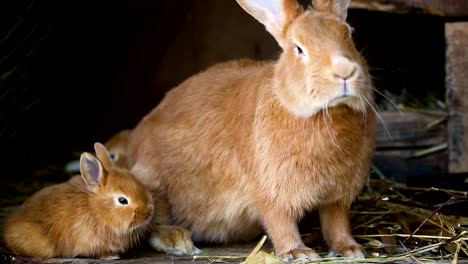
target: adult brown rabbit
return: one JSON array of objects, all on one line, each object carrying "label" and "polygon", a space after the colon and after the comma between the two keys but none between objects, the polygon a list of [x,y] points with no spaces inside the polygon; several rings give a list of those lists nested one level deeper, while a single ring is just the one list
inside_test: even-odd
[{"label": "adult brown rabbit", "polygon": [[236,0],[246,11],[267,27],[284,51],[278,60],[265,62],[246,60],[233,61],[217,65],[188,79],[168,93],[164,100],[137,125],[130,138],[129,155],[131,170],[143,183],[158,194],[155,198],[158,224],[175,224],[192,231],[194,241],[229,242],[253,238],[261,233],[263,228],[272,240],[277,255],[290,259],[319,257],[313,250],[305,246],[299,234],[297,223],[306,212],[315,209],[319,210],[322,232],[330,250],[347,257],[364,257],[364,252],[351,235],[349,219],[350,206],[366,182],[375,145],[375,114],[373,110],[372,86],[366,63],[356,49],[352,39],[350,26],[345,22],[350,0],[313,0],[313,8],[304,11],[296,0]]},{"label": "adult brown rabbit", "polygon": [[50,186],[43,189],[36,193],[24,202],[22,206],[8,217],[5,227],[5,240],[8,247],[17,254],[41,258],[62,257],[74,257],[79,256],[101,258],[117,258],[118,254],[137,244],[142,236],[147,233],[154,209],[151,194],[128,170],[120,168],[114,166],[105,147],[101,143],[96,143],[95,148],[98,159],[90,153],[83,153],[80,160],[81,168],[81,176],[76,176],[64,183]]}]

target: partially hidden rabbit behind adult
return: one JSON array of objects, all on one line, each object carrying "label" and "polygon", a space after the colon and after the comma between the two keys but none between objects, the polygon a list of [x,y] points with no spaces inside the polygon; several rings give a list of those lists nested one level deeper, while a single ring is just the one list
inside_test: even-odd
[{"label": "partially hidden rabbit behind adult", "polygon": [[123,168],[129,168],[127,155],[128,143],[132,130],[128,129],[125,129],[120,131],[114,135],[104,143],[105,147],[109,150],[110,156],[116,166]]},{"label": "partially hidden rabbit behind adult", "polygon": [[313,0],[311,8],[304,10],[296,0],[237,0],[241,7],[264,25],[284,51],[277,61],[238,60],[219,64],[191,77],[169,92],[160,104],[139,122],[131,134],[129,144],[129,160],[132,172],[155,193],[156,225],[178,225],[191,231],[194,241],[229,242],[250,239],[266,231],[274,245],[276,254],[286,259],[319,258],[317,254],[302,242],[297,223],[306,212],[315,209],[319,211],[322,232],[330,250],[347,257],[364,257],[364,251],[351,235],[349,216],[350,206],[366,182],[375,145],[375,115],[373,111],[372,85],[365,61],[356,49],[352,39],[350,26],[346,22],[349,0]]},{"label": "partially hidden rabbit behind adult", "polygon": [[[104,145],[108,151],[109,155],[115,166],[122,168],[127,168],[129,167],[128,163],[127,152],[129,138],[132,131],[129,129],[123,129],[115,134],[104,143]],[[66,173],[71,174],[75,174],[80,173],[80,160],[72,160],[66,164],[64,169]]]}]

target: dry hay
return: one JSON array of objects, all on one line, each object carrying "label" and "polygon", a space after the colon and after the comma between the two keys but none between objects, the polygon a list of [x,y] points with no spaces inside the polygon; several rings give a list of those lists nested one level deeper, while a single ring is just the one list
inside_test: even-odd
[{"label": "dry hay", "polygon": [[[323,241],[318,245],[316,241],[321,241],[318,226],[313,233],[303,234],[304,241],[315,249],[323,258],[317,260],[303,261],[299,263],[436,263],[455,263],[468,262],[468,218],[452,212],[447,213],[445,208],[456,203],[468,203],[468,192],[455,191],[432,188],[413,188],[404,186],[384,180],[372,180],[353,206],[352,215],[353,233],[355,238],[361,243],[369,256],[359,260],[327,255],[327,248]],[[241,262],[246,264],[283,263],[280,259],[274,256],[274,252],[268,252],[260,250],[268,237],[264,236],[249,256],[195,256],[194,260],[205,259],[211,262]],[[443,203],[429,205],[409,198],[404,192],[418,194],[444,194],[448,199]]]}]

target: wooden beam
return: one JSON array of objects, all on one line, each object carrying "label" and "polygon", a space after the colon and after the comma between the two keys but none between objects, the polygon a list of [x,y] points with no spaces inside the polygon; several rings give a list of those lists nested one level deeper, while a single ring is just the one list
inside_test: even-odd
[{"label": "wooden beam", "polygon": [[468,0],[352,0],[350,6],[352,8],[395,13],[401,13],[416,12],[434,15],[456,17],[468,16]]},{"label": "wooden beam", "polygon": [[377,150],[390,149],[400,149],[404,148],[409,149],[427,148],[447,142],[447,135],[446,116],[442,115],[423,113],[408,111],[400,112],[381,112],[380,115],[382,120],[379,120],[377,126]]},{"label": "wooden beam", "polygon": [[[385,177],[391,178],[403,183],[419,178],[431,175],[441,175],[447,173],[448,167],[448,155],[446,147],[425,156],[418,156],[419,151],[441,146],[447,142],[447,121],[448,115],[441,112],[425,111],[402,111],[402,113],[396,112],[380,112],[381,119],[377,124],[377,148],[373,159],[373,163]],[[383,124],[388,128],[386,129]]]},{"label": "wooden beam", "polygon": [[458,22],[456,23],[446,23],[445,27],[447,48],[446,51],[446,97],[449,110],[448,132],[449,136],[449,173],[459,173],[468,172],[468,22]]}]

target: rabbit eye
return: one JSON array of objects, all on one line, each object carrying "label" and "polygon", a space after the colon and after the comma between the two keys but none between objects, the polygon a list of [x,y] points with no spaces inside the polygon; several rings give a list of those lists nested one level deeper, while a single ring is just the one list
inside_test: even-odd
[{"label": "rabbit eye", "polygon": [[297,53],[297,54],[302,55],[303,55],[303,51],[302,48],[297,45],[296,44],[295,49]]},{"label": "rabbit eye", "polygon": [[113,159],[113,161],[117,160],[118,156],[116,153],[109,153],[109,155],[112,161]]},{"label": "rabbit eye", "polygon": [[119,196],[118,201],[121,205],[127,205],[128,204],[128,200],[124,197],[120,197]]}]

